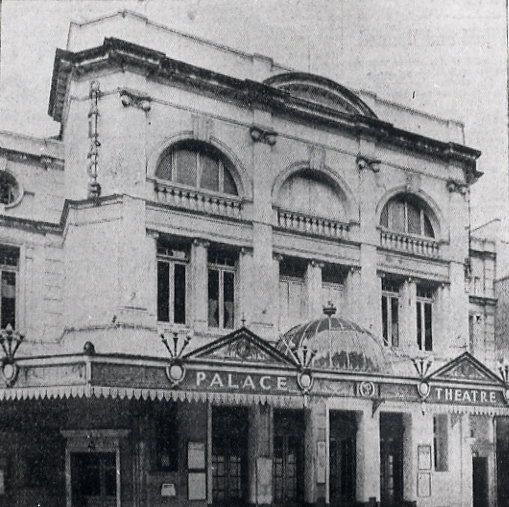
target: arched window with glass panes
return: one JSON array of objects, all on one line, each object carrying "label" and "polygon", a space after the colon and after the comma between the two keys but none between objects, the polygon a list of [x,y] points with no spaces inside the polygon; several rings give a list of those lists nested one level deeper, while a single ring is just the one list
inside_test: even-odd
[{"label": "arched window with glass panes", "polygon": [[384,207],[381,214],[380,223],[381,227],[397,233],[421,236],[431,238],[435,238],[435,232],[429,215],[423,202],[418,198],[412,195],[404,194],[391,198]]},{"label": "arched window with glass panes", "polygon": [[159,160],[155,174],[157,178],[207,191],[210,191],[232,195],[239,195],[233,175],[235,171],[232,162],[216,148],[206,143],[193,140],[178,142],[165,151]]}]

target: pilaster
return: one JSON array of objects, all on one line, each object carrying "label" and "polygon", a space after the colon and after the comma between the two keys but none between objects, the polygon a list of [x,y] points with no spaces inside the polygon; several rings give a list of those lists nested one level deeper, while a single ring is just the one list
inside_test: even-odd
[{"label": "pilaster", "polygon": [[252,309],[252,302],[253,296],[251,292],[252,283],[251,283],[254,278],[253,269],[253,250],[246,248],[242,248],[239,255],[238,268],[237,298],[236,296],[237,306],[236,312],[237,318],[237,322],[244,320],[247,324],[251,323],[253,318]]},{"label": "pilaster", "polygon": [[192,273],[191,296],[191,300],[193,303],[192,314],[194,318],[194,329],[198,332],[205,332],[208,327],[208,281],[207,258],[209,242],[197,239],[192,242],[191,253],[191,269]]},{"label": "pilaster", "polygon": [[361,275],[361,270],[357,267],[351,267],[348,273],[346,283],[346,291],[345,298],[347,315],[349,315],[349,320],[356,322],[361,322],[361,316],[358,302],[362,300]]},{"label": "pilaster", "polygon": [[253,223],[253,252],[252,269],[255,274],[251,281],[248,300],[250,306],[251,320],[250,328],[262,337],[266,339],[275,339],[275,324],[278,318],[279,273],[279,269],[277,269],[277,277],[275,272],[272,248],[272,229],[270,225],[259,223]]},{"label": "pilaster", "polygon": [[308,307],[308,318],[311,319],[319,318],[323,315],[322,306],[323,303],[322,298],[322,271],[324,263],[312,260],[308,264],[306,274],[306,283]]},{"label": "pilaster", "polygon": [[418,350],[417,343],[417,337],[416,324],[417,320],[416,299],[417,290],[416,281],[411,278],[406,278],[401,287],[400,308],[400,346],[414,356]]},{"label": "pilaster", "polygon": [[356,489],[357,501],[367,503],[373,498],[380,501],[380,411],[378,410],[372,415],[371,405],[363,411],[359,416],[357,435],[357,487]]},{"label": "pilaster", "polygon": [[[272,437],[271,428],[271,408],[267,405],[262,405],[258,404],[249,408],[248,452],[251,459],[248,460],[248,495],[249,503],[255,505],[267,505],[272,503],[272,466],[262,466],[272,464],[271,453],[271,441]],[[260,472],[263,467],[264,473],[260,475]]]}]

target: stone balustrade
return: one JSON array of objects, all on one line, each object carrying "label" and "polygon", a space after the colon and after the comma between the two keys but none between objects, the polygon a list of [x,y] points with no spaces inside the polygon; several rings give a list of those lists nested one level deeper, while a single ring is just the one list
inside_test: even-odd
[{"label": "stone balustrade", "polygon": [[278,226],[285,229],[331,238],[348,239],[349,228],[349,224],[331,219],[311,216],[298,212],[278,209],[277,214]]},{"label": "stone balustrade", "polygon": [[187,189],[168,184],[159,182],[154,182],[154,188],[158,202],[164,203],[187,210],[196,211],[234,218],[241,219],[243,214],[243,204],[241,199],[237,198],[210,194],[196,189]]},{"label": "stone balustrade", "polygon": [[407,253],[429,257],[437,258],[439,255],[439,243],[435,239],[429,238],[423,238],[415,237],[404,234],[382,230],[380,236],[380,244],[382,248],[400,251]]}]

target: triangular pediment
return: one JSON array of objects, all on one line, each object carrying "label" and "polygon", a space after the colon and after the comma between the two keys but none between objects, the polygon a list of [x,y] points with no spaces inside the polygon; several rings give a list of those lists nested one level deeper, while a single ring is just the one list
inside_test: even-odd
[{"label": "triangular pediment", "polygon": [[470,353],[466,352],[440,368],[429,376],[428,379],[454,381],[466,381],[478,383],[501,383],[502,379],[473,356]]},{"label": "triangular pediment", "polygon": [[291,360],[267,342],[245,327],[243,327],[211,343],[197,349],[191,352],[182,359],[195,359],[226,360],[245,363],[255,363],[287,366],[293,364]]}]

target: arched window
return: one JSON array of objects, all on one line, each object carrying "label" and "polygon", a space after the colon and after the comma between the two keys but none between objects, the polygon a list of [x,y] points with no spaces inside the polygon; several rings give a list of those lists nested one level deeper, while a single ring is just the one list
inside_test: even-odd
[{"label": "arched window", "polygon": [[344,217],[344,209],[340,193],[334,184],[323,174],[307,169],[296,173],[290,176],[283,184],[279,192],[278,201],[278,206],[284,209],[294,211],[301,212],[309,215],[340,220]]},{"label": "arched window", "polygon": [[238,195],[237,187],[232,175],[234,165],[218,150],[207,144],[195,141],[184,141],[173,146],[162,155],[156,170],[156,177],[178,183],[202,189],[234,195]]},{"label": "arched window", "polygon": [[404,195],[400,195],[391,199],[384,207],[381,214],[380,225],[385,228],[395,232],[406,234],[416,235],[435,238],[435,233],[430,219],[422,202],[414,196]]},{"label": "arched window", "polygon": [[18,199],[20,191],[19,186],[15,178],[9,173],[4,171],[0,171],[0,203],[6,205],[12,204],[14,202]]}]

